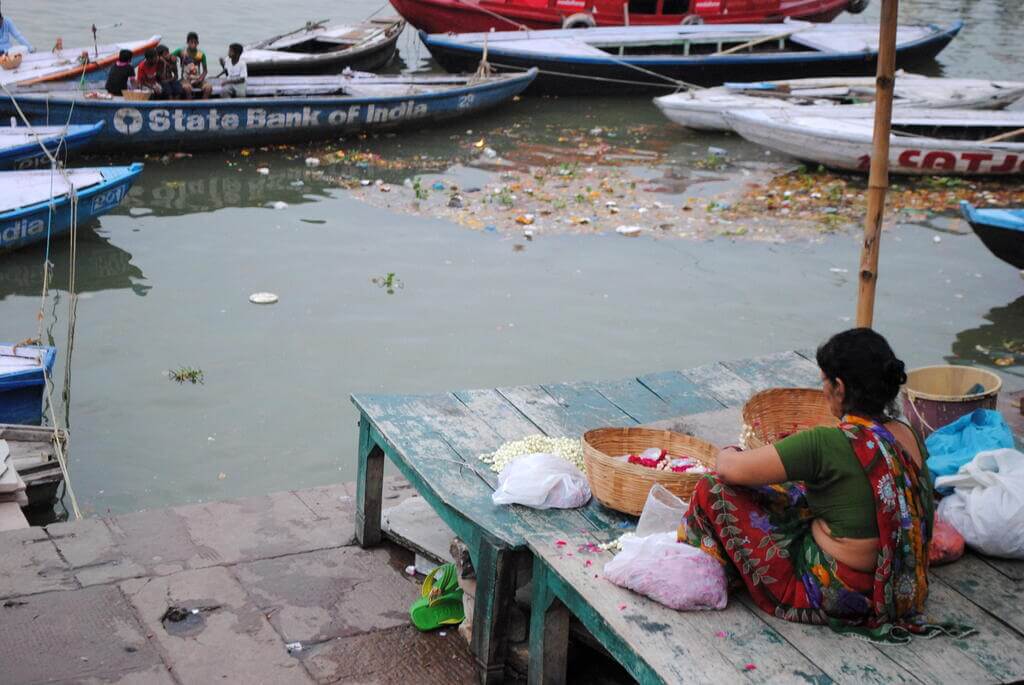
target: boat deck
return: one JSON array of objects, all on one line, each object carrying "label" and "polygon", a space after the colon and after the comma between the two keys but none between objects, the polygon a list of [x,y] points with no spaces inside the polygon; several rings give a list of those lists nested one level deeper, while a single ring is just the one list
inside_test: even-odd
[{"label": "boat deck", "polygon": [[[836,681],[857,682],[1006,682],[1024,677],[1024,563],[970,556],[934,571],[931,607],[940,618],[975,625],[979,634],[964,640],[918,640],[904,647],[880,647],[837,635],[824,628],[787,623],[762,614],[742,595],[735,597],[726,612],[676,613],[593,577],[607,559],[605,552],[591,557],[593,568],[587,568],[579,546],[616,537],[636,521],[593,502],[580,509],[539,511],[520,507],[496,507],[490,500],[497,478],[477,458],[508,441],[539,433],[555,436],[577,436],[594,427],[650,424],[688,431],[721,445],[736,442],[741,427],[739,408],[752,393],[769,387],[818,385],[819,373],[809,353],[790,352],[610,381],[590,381],[457,391],[425,396],[356,394],[352,400],[360,412],[359,477],[357,483],[356,534],[365,547],[380,540],[380,480],[386,455],[469,549],[478,577],[472,643],[484,683],[501,679],[508,605],[532,562],[536,603],[539,577],[552,596],[557,596],[631,673],[643,682],[705,681],[707,675],[758,682]],[[545,636],[537,652],[541,657],[565,651]],[[540,658],[546,682],[559,682],[564,675]]]}]

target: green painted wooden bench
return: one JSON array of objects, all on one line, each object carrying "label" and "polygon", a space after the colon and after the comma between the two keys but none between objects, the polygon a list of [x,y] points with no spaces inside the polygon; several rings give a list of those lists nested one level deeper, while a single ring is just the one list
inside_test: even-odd
[{"label": "green painted wooden bench", "polygon": [[[819,371],[807,353],[787,352],[742,361],[717,363],[680,371],[670,371],[613,381],[578,382],[450,392],[427,396],[358,394],[351,398],[360,413],[356,515],[356,536],[362,546],[373,546],[381,540],[382,483],[386,456],[468,547],[478,578],[471,645],[484,684],[503,680],[508,614],[515,590],[534,573],[551,580],[534,586],[551,593],[541,600],[551,605],[556,597],[604,641],[598,624],[608,621],[584,593],[574,598],[559,593],[559,567],[542,541],[550,539],[606,539],[635,522],[594,502],[579,510],[537,511],[522,507],[495,507],[490,500],[497,477],[477,458],[508,441],[534,434],[579,436],[588,429],[604,426],[679,423],[698,426],[702,436],[722,424],[721,415],[740,406],[753,392],[769,387],[818,385]],[[830,650],[857,649],[849,641],[814,643],[811,637],[822,630],[777,625],[764,616],[766,644],[790,645],[801,634],[809,646],[794,648],[816,667],[806,673],[840,674],[826,658]],[[1020,582],[1016,564],[996,565],[978,561],[992,573],[983,577],[997,589],[985,602],[1013,607],[1023,615],[1015,584]],[[618,648],[613,640],[608,649],[642,680],[665,672]],[[701,655],[714,637],[695,629],[686,629],[679,649]],[[558,674],[560,639],[539,639],[553,654],[538,673]],[[738,603],[723,615],[754,627],[753,611]],[[760,671],[732,672],[732,676],[769,681],[773,672],[766,661]],[[970,575],[956,582],[950,574],[947,590],[965,598]],[[965,667],[948,671],[978,677],[977,669]],[[932,673],[930,663],[920,665],[921,673]],[[722,443],[735,441],[737,435],[719,438]],[[980,649],[981,641],[971,643],[966,649]],[[563,619],[548,618],[555,626]],[[543,631],[548,637],[560,631]]]},{"label": "green painted wooden bench", "polygon": [[783,621],[760,611],[744,593],[732,596],[726,611],[677,612],[605,581],[600,571],[612,555],[606,552],[588,553],[586,543],[607,541],[607,537],[581,534],[566,538],[538,534],[528,539],[534,562],[531,609],[529,678],[531,685],[565,683],[569,615],[573,614],[639,683],[725,682],[818,683],[996,683],[1021,681],[1024,672],[1024,563],[990,560],[970,555],[951,565],[933,569],[928,610],[936,620],[962,622],[977,627],[978,633],[963,640],[946,639],[916,640],[904,646],[880,646],[855,638],[838,636],[826,628]]}]

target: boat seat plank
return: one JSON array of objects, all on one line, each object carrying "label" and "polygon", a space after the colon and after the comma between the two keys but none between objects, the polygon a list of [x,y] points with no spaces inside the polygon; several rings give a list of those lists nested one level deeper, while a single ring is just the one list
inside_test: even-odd
[{"label": "boat seat plank", "polygon": [[[567,545],[558,545],[556,536],[530,536],[529,548],[546,568],[545,580],[554,593],[597,639],[641,682],[755,682],[802,683],[826,680],[824,673],[741,602],[732,601],[724,611],[678,612],[617,586],[604,579],[600,569],[613,557],[609,552],[588,553],[579,550],[579,540],[570,537]],[[756,669],[746,670],[752,662]]]},{"label": "boat seat plank", "polygon": [[[0,213],[48,201],[52,197],[58,197],[69,193],[70,187],[62,174],[53,173],[49,170],[35,170],[31,171],[22,171],[0,172]],[[88,169],[71,169],[65,171],[78,190],[103,182],[104,178],[102,172]]]}]

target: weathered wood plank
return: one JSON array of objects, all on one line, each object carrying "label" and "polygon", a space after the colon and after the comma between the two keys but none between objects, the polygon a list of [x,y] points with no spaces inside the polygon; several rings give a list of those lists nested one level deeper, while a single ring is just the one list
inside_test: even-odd
[{"label": "weathered wood plank", "polygon": [[971,625],[977,629],[978,633],[964,639],[936,638],[930,640],[914,639],[909,644],[875,647],[925,682],[948,683],[998,683],[1024,680],[1024,652],[1019,634],[951,588],[940,579],[932,577],[927,610],[930,619],[939,622],[955,622]]},{"label": "weathered wood plank", "polygon": [[621,426],[636,425],[636,420],[610,401],[590,384],[584,383],[543,384],[541,387],[559,403],[565,410],[569,420],[588,429],[610,426]]},{"label": "weathered wood plank", "polygon": [[758,391],[772,387],[818,387],[820,383],[820,373],[817,366],[795,352],[790,351],[742,360],[722,362],[724,366],[749,383]]},{"label": "weathered wood plank", "polygon": [[355,514],[356,524],[355,536],[360,546],[365,548],[379,544],[382,534],[381,527],[383,478],[385,453],[373,440],[370,421],[366,417],[361,415],[359,421],[359,437],[358,450],[356,510]]},{"label": "weathered wood plank", "polygon": [[550,589],[586,627],[636,679],[643,683],[662,682],[800,682],[823,680],[825,674],[740,603],[733,601],[725,611],[695,612],[678,612],[611,584],[602,577],[600,569],[612,558],[609,553],[585,554],[577,550],[579,537],[569,538],[569,545],[558,546],[554,537],[541,536],[529,538],[530,550],[547,566]]},{"label": "weathered wood plank", "polygon": [[454,391],[453,395],[459,400],[506,441],[516,440],[534,434],[541,433],[540,429],[528,419],[505,398],[494,389]]},{"label": "weathered wood plank", "polygon": [[695,383],[705,392],[715,398],[725,406],[738,406],[743,404],[756,390],[751,384],[744,380],[720,363],[715,363],[699,367],[683,370],[682,374]]},{"label": "weathered wood plank", "polygon": [[976,555],[984,562],[1012,580],[1019,581],[1024,580],[1024,561],[1018,560],[1003,559],[994,557],[989,557],[981,555]]},{"label": "weathered wood plank", "polygon": [[698,384],[678,371],[667,371],[642,376],[638,378],[639,382],[656,394],[670,406],[676,415],[697,413],[721,408],[726,405],[718,400]]},{"label": "weathered wood plank", "polygon": [[639,422],[643,423],[672,417],[679,413],[671,405],[635,378],[591,382],[587,384],[605,397],[624,412]]},{"label": "weathered wood plank", "polygon": [[891,683],[920,683],[918,679],[910,672],[879,651],[869,642],[836,634],[827,627],[789,622],[767,614],[756,607],[751,598],[744,592],[735,599],[746,606],[761,620],[772,628],[797,650],[821,669],[829,678],[838,683],[872,683],[880,685]]},{"label": "weathered wood plank", "polygon": [[994,567],[975,555],[969,553],[955,563],[931,568],[931,575],[938,578],[968,599],[1011,626],[1024,636],[1024,583],[1007,577]]},{"label": "weathered wood plank", "polygon": [[531,610],[529,634],[529,656],[528,681],[530,685],[560,685],[566,681],[566,676],[570,621],[570,613],[563,603],[553,595],[548,583],[547,568],[542,560],[535,557],[533,563]]}]

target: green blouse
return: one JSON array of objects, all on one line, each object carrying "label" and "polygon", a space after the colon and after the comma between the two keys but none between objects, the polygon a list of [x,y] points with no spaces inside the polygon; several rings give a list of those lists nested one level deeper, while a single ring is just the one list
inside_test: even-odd
[{"label": "green blouse", "polygon": [[[789,480],[802,481],[807,485],[807,501],[815,516],[824,520],[834,536],[861,539],[878,537],[875,504],[869,481],[848,440],[839,428],[818,427],[791,435],[775,443]],[[927,466],[923,466],[922,482],[930,483]],[[917,440],[923,459],[927,459],[927,453],[923,444]]]}]

